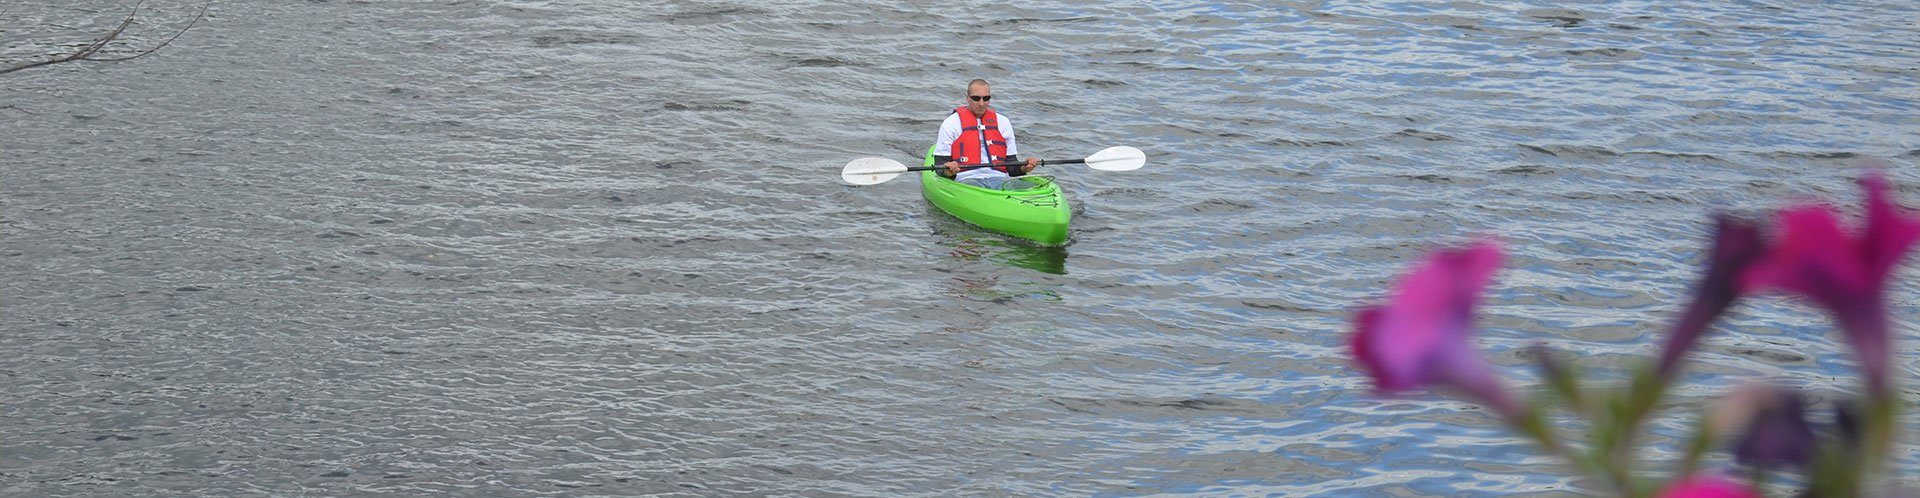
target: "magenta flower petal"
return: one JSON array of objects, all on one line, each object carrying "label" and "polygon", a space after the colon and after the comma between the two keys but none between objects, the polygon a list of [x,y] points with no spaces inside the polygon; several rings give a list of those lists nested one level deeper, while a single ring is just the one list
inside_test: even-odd
[{"label": "magenta flower petal", "polygon": [[1709,326],[1741,296],[1737,279],[1760,255],[1764,247],[1759,227],[1753,223],[1726,214],[1716,215],[1716,227],[1707,269],[1694,290],[1694,297],[1668,336],[1657,369],[1662,377],[1671,376],[1682,358],[1708,330]]},{"label": "magenta flower petal", "polygon": [[1817,205],[1799,206],[1784,210],[1776,216],[1781,232],[1775,244],[1742,276],[1742,287],[1747,291],[1781,290],[1801,295],[1831,312],[1850,341],[1873,390],[1885,389],[1890,356],[1885,291],[1887,282],[1901,259],[1920,238],[1920,219],[1902,213],[1886,193],[1890,186],[1876,173],[1861,181],[1866,191],[1866,226],[1857,234],[1848,234],[1831,208]]},{"label": "magenta flower petal", "polygon": [[1920,216],[1906,216],[1889,195],[1890,186],[1884,177],[1878,174],[1872,174],[1862,180],[1862,185],[1868,196],[1865,213],[1867,226],[1861,249],[1870,274],[1883,279],[1894,271],[1902,258],[1920,239]]},{"label": "magenta flower petal", "polygon": [[1363,310],[1356,316],[1351,345],[1356,360],[1372,377],[1379,392],[1388,393],[1440,384],[1455,386],[1504,415],[1518,415],[1518,409],[1470,344],[1472,314],[1482,291],[1502,260],[1499,247],[1491,242],[1482,242],[1462,249],[1434,251],[1420,267],[1400,280],[1388,304]]},{"label": "magenta flower petal", "polygon": [[1657,498],[1760,498],[1761,496],[1749,487],[1716,474],[1689,476],[1672,484],[1659,492]]},{"label": "magenta flower petal", "polygon": [[1783,210],[1776,215],[1776,228],[1779,232],[1775,243],[1756,266],[1745,275],[1744,286],[1750,290],[1779,289],[1804,295],[1823,305],[1850,303],[1872,294],[1867,268],[1855,247],[1858,243],[1842,229],[1836,215],[1831,208],[1823,205],[1802,205]]}]

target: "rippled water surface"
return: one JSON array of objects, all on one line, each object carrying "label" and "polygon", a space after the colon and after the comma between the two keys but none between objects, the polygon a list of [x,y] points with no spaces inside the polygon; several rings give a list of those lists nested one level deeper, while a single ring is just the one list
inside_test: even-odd
[{"label": "rippled water surface", "polygon": [[[1905,204],[1920,205],[1919,12],[1912,2],[1065,2],[963,7],[931,2],[317,1],[216,2],[202,23],[162,51],[127,63],[64,63],[0,76],[0,495],[376,493],[948,496],[1197,494],[1461,495],[1595,491],[1474,407],[1437,394],[1379,400],[1345,358],[1346,319],[1432,243],[1498,235],[1511,256],[1483,307],[1481,346],[1520,385],[1533,386],[1524,348],[1542,340],[1605,376],[1651,350],[1695,272],[1711,209],[1762,210],[1812,196],[1853,204],[1858,159],[1887,158]],[[988,78],[1027,155],[1062,160],[1125,144],[1148,152],[1148,167],[1125,174],[1049,166],[1076,205],[1072,241],[1042,248],[978,231],[930,207],[909,178],[864,188],[841,184],[838,168],[862,155],[914,161],[972,77]],[[1852,359],[1816,310],[1776,298],[1745,306],[1704,348],[1672,411],[1684,416],[1744,378],[1775,378],[1825,398],[1851,390]],[[132,2],[24,0],[0,5],[0,65],[72,50],[116,24]],[[193,16],[198,2],[150,0],[116,52],[152,46]],[[1903,358],[1913,358],[1917,288],[1911,264],[1893,290]],[[1681,419],[1657,426],[1647,461],[1671,461]],[[1898,362],[1909,385],[1920,365]]]}]

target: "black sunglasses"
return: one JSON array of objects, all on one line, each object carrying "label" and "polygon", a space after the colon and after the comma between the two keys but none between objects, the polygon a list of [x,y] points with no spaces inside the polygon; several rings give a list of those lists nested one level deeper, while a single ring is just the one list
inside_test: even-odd
[{"label": "black sunglasses", "polygon": [[992,96],[990,95],[969,95],[969,98],[974,101],[981,102],[987,102],[991,100]]}]

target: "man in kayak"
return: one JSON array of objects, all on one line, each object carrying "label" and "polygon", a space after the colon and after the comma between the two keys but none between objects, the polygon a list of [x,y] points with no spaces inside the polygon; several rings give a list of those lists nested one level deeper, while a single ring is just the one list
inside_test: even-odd
[{"label": "man in kayak", "polygon": [[934,145],[934,162],[946,167],[946,175],[960,182],[991,189],[1020,190],[1033,187],[1025,181],[1015,181],[1011,178],[1029,173],[1039,164],[1038,158],[1028,158],[1023,165],[966,169],[962,166],[1001,163],[1019,163],[1013,125],[1010,120],[990,109],[991,87],[985,79],[974,79],[967,86],[965,106],[958,108],[943,121]]}]

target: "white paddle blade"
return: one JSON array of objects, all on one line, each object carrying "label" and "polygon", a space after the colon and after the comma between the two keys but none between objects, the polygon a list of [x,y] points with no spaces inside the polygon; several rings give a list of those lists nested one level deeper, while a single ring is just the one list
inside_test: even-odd
[{"label": "white paddle blade", "polygon": [[877,157],[868,157],[852,160],[843,168],[842,177],[843,181],[855,185],[872,185],[886,182],[908,171],[907,166],[895,160]]},{"label": "white paddle blade", "polygon": [[1085,159],[1086,165],[1092,169],[1106,171],[1128,171],[1138,169],[1144,166],[1146,158],[1143,152],[1138,149],[1127,146],[1117,146],[1104,149]]}]

